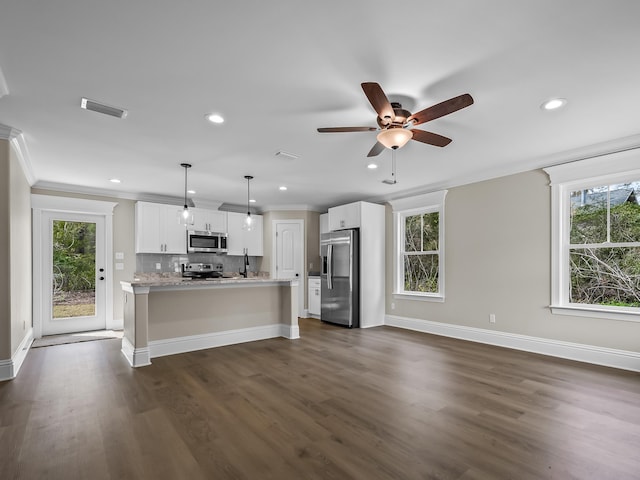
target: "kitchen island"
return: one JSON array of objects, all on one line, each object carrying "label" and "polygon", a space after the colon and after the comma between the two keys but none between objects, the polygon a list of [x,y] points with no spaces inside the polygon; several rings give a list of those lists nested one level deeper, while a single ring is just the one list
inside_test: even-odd
[{"label": "kitchen island", "polygon": [[124,298],[124,335],[122,341],[122,352],[133,367],[149,365],[152,358],[167,355],[277,337],[292,339],[299,338],[297,280],[278,280],[260,277],[246,278],[222,278],[199,280],[177,277],[137,279],[129,282],[121,282]]}]

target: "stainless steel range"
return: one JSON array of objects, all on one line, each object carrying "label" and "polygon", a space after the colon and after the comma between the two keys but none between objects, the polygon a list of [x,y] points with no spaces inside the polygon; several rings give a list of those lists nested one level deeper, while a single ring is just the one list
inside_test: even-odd
[{"label": "stainless steel range", "polygon": [[223,271],[223,263],[217,263],[211,264],[203,263],[184,263],[182,266],[182,276],[186,278],[202,279],[211,278],[218,278],[222,277]]}]

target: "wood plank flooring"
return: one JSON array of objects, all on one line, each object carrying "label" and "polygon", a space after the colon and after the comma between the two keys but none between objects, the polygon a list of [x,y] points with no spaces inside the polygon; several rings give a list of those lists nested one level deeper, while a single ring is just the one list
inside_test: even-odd
[{"label": "wood plank flooring", "polygon": [[32,349],[16,380],[0,383],[0,479],[425,479],[640,479],[640,374],[386,327],[348,330],[302,319],[300,340],[275,339],[154,359],[151,366],[132,370],[120,352],[118,339]]}]

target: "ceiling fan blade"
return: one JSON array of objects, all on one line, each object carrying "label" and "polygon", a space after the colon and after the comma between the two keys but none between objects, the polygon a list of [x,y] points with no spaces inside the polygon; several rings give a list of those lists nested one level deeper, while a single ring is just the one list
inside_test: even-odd
[{"label": "ceiling fan blade", "polygon": [[323,127],[317,129],[318,132],[323,133],[351,132],[356,132],[375,131],[378,129],[374,127]]},{"label": "ceiling fan blade", "polygon": [[452,139],[431,132],[415,129],[410,131],[414,134],[413,135],[412,139],[420,142],[440,147],[443,147],[451,143]]},{"label": "ceiling fan blade", "polygon": [[418,125],[444,116],[471,105],[475,102],[474,101],[470,94],[463,94],[427,108],[410,116],[407,120],[407,122],[413,122],[413,125]]},{"label": "ceiling fan blade", "polygon": [[394,111],[386,95],[378,83],[372,82],[366,82],[361,84],[363,90],[369,101],[380,118],[389,122],[393,121],[395,117]]},{"label": "ceiling fan blade", "polygon": [[367,157],[371,157],[379,155],[385,148],[385,146],[379,142],[376,142],[376,143],[369,152],[367,156]]}]

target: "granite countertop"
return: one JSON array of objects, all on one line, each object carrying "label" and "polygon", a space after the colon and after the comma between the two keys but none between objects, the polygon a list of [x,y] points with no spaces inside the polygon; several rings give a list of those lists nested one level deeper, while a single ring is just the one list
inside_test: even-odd
[{"label": "granite countertop", "polygon": [[225,276],[217,278],[197,279],[183,277],[178,274],[137,274],[131,281],[122,281],[120,284],[133,287],[181,287],[185,288],[194,287],[212,287],[220,285],[224,285],[228,286],[235,285],[239,286],[252,284],[281,283],[291,282],[292,280],[274,279],[264,275],[256,275],[245,278],[241,276]]}]

